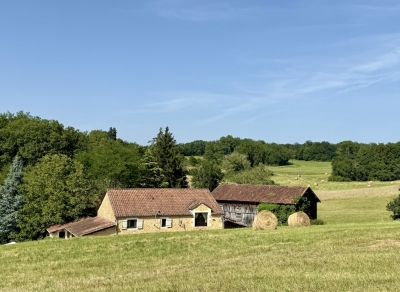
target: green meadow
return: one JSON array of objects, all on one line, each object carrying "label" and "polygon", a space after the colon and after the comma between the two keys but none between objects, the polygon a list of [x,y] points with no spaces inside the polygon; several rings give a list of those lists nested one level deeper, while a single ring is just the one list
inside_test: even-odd
[{"label": "green meadow", "polygon": [[[282,185],[305,186],[310,185],[314,191],[325,190],[340,190],[357,189],[368,188],[368,182],[329,182],[328,179],[331,173],[331,162],[302,161],[300,160],[290,160],[290,165],[286,166],[272,166],[268,167],[274,174],[271,179],[277,184]],[[396,182],[383,182],[375,181],[370,184],[370,188],[395,185]],[[400,181],[396,184],[399,185]]]},{"label": "green meadow", "polygon": [[[397,196],[399,184],[373,182],[371,187],[367,188],[365,183],[348,183],[328,182],[325,173],[330,173],[330,163],[292,161],[292,165],[283,167],[273,167],[275,182],[286,186],[289,179],[292,185],[306,185],[318,180],[318,187],[311,186],[321,200],[317,216],[327,224],[296,228],[280,226],[275,230],[263,231],[254,231],[250,228],[118,236],[74,238],[70,240],[51,239],[0,246],[0,291],[238,291],[398,291],[400,272],[398,265],[400,258],[400,222],[391,220],[390,214],[385,207],[388,201]],[[293,180],[297,175],[301,175],[301,180]]]}]

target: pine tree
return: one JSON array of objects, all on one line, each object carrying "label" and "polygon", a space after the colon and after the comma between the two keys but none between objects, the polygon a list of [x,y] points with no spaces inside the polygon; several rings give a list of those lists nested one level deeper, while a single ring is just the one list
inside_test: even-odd
[{"label": "pine tree", "polygon": [[110,127],[108,132],[107,133],[108,137],[113,140],[116,140],[117,138],[117,131],[115,127]]},{"label": "pine tree", "polygon": [[165,181],[164,171],[159,166],[155,160],[150,148],[148,148],[145,153],[142,164],[141,186],[147,188],[155,188],[168,187],[168,182]]},{"label": "pine tree", "polygon": [[183,159],[179,152],[178,147],[174,138],[168,127],[165,127],[165,133],[161,127],[158,134],[153,140],[151,148],[155,161],[163,170],[165,178],[168,183],[168,187],[173,188],[188,188],[188,183],[186,177],[185,171],[183,167]]},{"label": "pine tree", "polygon": [[18,190],[18,187],[22,180],[22,176],[23,164],[22,160],[18,156],[14,158],[12,163],[7,177],[5,181],[4,185],[0,186],[0,243],[8,242],[10,238],[10,235],[16,232],[18,224],[17,219],[17,213],[20,206],[21,196]]}]

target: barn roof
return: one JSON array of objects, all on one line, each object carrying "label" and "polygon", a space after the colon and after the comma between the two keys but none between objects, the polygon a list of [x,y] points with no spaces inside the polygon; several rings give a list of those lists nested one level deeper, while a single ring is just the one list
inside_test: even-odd
[{"label": "barn roof", "polygon": [[264,185],[229,184],[220,184],[212,193],[213,197],[218,201],[226,201],[249,202],[254,202],[258,203],[262,202],[280,204],[294,204],[295,199],[303,196],[306,192],[310,192],[315,197],[317,202],[321,201],[309,187],[295,186],[286,186]]},{"label": "barn roof", "polygon": [[115,223],[109,220],[97,216],[95,217],[90,217],[84,218],[76,222],[71,222],[66,224],[60,225],[55,225],[47,228],[48,233],[53,233],[65,229],[71,233],[75,236],[82,236],[96,232],[116,225]]},{"label": "barn roof", "polygon": [[207,206],[211,209],[213,214],[224,214],[208,189],[192,189],[184,188],[180,189],[166,188],[134,188],[132,189],[108,189],[107,194],[115,217],[144,216],[152,216],[157,215],[161,216],[184,215],[191,215],[190,211],[198,206],[198,205],[203,204]]}]

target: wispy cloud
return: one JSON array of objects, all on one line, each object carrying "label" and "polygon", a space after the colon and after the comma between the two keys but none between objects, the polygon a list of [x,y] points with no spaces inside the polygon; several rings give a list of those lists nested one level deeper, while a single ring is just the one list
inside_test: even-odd
[{"label": "wispy cloud", "polygon": [[[203,91],[174,91],[149,94],[148,102],[139,106],[133,113],[146,114],[150,113],[171,114],[179,114],[190,113],[187,117],[193,119],[196,124],[202,125],[230,119],[234,116],[237,123],[250,123],[265,115],[266,111],[270,112],[276,109],[275,105],[280,104],[289,106],[295,101],[312,98],[318,99],[336,97],[344,97],[348,98],[347,93],[383,83],[390,83],[400,80],[400,40],[398,35],[394,35],[383,45],[357,54],[352,56],[340,57],[340,62],[329,55],[316,61],[310,58],[298,57],[292,62],[288,59],[278,68],[265,65],[266,70],[261,75],[254,72],[250,79],[247,73],[246,79],[231,81],[230,93],[218,94],[208,88]],[[386,44],[392,45],[389,49]],[[221,89],[217,87],[215,91]]]},{"label": "wispy cloud", "polygon": [[357,72],[366,73],[370,73],[383,69],[392,67],[400,63],[400,47],[397,47],[392,51],[377,57],[374,61],[368,62],[352,68],[352,71]]},{"label": "wispy cloud", "polygon": [[153,93],[149,93],[146,99],[151,101],[138,106],[138,108],[133,110],[124,110],[121,114],[135,114],[158,113],[170,113],[182,111],[188,111],[192,110],[195,111],[201,108],[207,108],[212,106],[220,100],[228,99],[228,96],[224,95],[216,94],[212,93],[190,91],[186,91],[182,92],[173,92]]},{"label": "wispy cloud", "polygon": [[[284,100],[290,98],[301,98],[316,93],[325,92],[336,95],[336,94],[345,93],[381,83],[388,83],[400,80],[400,46],[393,46],[388,50],[385,44],[384,48],[374,50],[374,53],[368,52],[362,52],[356,56],[350,56],[343,59],[339,62],[333,58],[326,57],[323,61],[319,63],[312,60],[303,60],[303,64],[308,63],[302,66],[300,62],[295,63],[287,61],[288,64],[297,64],[295,70],[291,69],[282,71],[282,68],[279,74],[272,74],[269,72],[257,78],[259,84],[258,89],[252,88],[252,91],[260,93],[264,92],[265,96],[272,96],[278,100]],[[398,36],[394,35],[388,43],[399,42]],[[246,85],[242,90],[247,90]],[[260,81],[264,79],[264,84]]]},{"label": "wispy cloud", "polygon": [[382,11],[386,12],[389,11],[393,12],[400,11],[400,5],[384,6],[365,5],[364,5],[357,5],[357,8],[360,8],[368,10],[377,11]]},{"label": "wispy cloud", "polygon": [[266,102],[264,99],[244,98],[239,99],[235,99],[230,102],[227,106],[223,108],[219,108],[218,114],[212,116],[205,119],[200,123],[205,124],[214,122],[225,118],[229,116],[236,115],[245,112],[249,112],[259,108],[265,106]]}]

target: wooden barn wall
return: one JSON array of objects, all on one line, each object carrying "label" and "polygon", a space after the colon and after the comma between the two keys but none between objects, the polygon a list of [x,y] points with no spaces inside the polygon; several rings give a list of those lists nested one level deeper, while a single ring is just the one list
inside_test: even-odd
[{"label": "wooden barn wall", "polygon": [[222,209],[223,209],[225,218],[241,223],[247,226],[252,226],[254,219],[257,214],[257,205],[253,203],[254,204],[246,204],[230,202],[218,202],[218,203]]},{"label": "wooden barn wall", "polygon": [[304,195],[311,203],[310,210],[308,216],[309,214],[310,219],[317,219],[317,201],[315,197],[312,193],[313,192],[307,191]]}]

